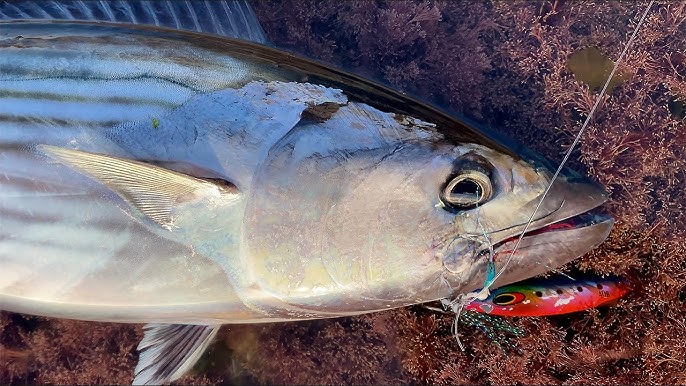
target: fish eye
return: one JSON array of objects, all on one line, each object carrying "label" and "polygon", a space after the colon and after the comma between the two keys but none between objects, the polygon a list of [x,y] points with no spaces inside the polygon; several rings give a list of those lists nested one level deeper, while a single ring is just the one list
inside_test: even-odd
[{"label": "fish eye", "polygon": [[465,170],[452,178],[444,188],[441,197],[442,201],[450,207],[456,209],[468,209],[486,202],[492,196],[492,186],[489,177],[484,173],[478,170]]},{"label": "fish eye", "polygon": [[493,298],[493,303],[500,306],[513,305],[519,303],[525,299],[525,295],[521,293],[517,292],[511,292],[507,293],[503,293],[498,295]]}]

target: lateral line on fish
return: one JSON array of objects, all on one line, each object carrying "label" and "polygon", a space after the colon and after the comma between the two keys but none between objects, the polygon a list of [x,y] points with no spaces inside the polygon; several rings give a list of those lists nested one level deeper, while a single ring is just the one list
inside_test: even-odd
[{"label": "lateral line on fish", "polygon": [[[652,7],[654,0],[651,0],[638,22],[631,36],[625,45],[623,50],[613,67],[583,124],[544,191],[541,198],[529,218],[504,264],[494,277],[490,279],[488,272],[483,289],[465,294],[459,294],[454,300],[442,299],[441,301],[444,307],[452,310],[455,314],[455,319],[452,328],[453,334],[461,350],[464,352],[465,348],[459,337],[459,327],[458,323],[461,314],[466,305],[476,299],[483,300],[487,298],[490,293],[489,288],[502,274],[512,260],[524,236],[534,219],[534,217],[540,208],[556,179],[559,175],[574,149],[578,144],[584,131],[585,131],[597,108],[603,99],[613,77],[629,50],[638,34],[641,27]],[[491,249],[489,259],[489,263],[493,261],[493,252]]]}]

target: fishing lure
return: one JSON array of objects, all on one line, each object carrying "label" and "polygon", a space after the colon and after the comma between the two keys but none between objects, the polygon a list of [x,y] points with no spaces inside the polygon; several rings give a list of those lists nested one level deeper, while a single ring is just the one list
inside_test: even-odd
[{"label": "fishing lure", "polygon": [[493,290],[487,298],[483,300],[476,299],[465,306],[465,310],[500,316],[547,316],[564,314],[581,311],[613,303],[630,291],[630,284],[622,277],[612,276],[602,278],[594,276],[589,276],[577,280],[562,276],[547,278],[534,278],[507,285]]}]

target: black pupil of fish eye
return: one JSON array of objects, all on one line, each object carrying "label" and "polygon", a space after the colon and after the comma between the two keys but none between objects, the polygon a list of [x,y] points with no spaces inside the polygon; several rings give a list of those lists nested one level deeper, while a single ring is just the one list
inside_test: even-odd
[{"label": "black pupil of fish eye", "polygon": [[577,289],[578,292],[582,292],[583,290],[584,289],[580,286],[578,286]]},{"label": "black pupil of fish eye", "polygon": [[514,296],[510,294],[501,294],[494,298],[494,303],[499,304],[507,304],[511,302],[515,299],[515,296]]},{"label": "black pupil of fish eye", "polygon": [[557,294],[563,294],[564,291],[562,289],[558,289],[556,290]]},{"label": "black pupil of fish eye", "polygon": [[451,191],[451,194],[466,196],[472,196],[476,199],[482,196],[482,189],[478,183],[470,179],[465,179],[455,184]]},{"label": "black pupil of fish eye", "polygon": [[598,284],[595,286],[599,289],[602,289],[603,288],[602,284]]},{"label": "black pupil of fish eye", "polygon": [[535,294],[537,297],[542,297],[543,295],[541,291],[536,291]]}]

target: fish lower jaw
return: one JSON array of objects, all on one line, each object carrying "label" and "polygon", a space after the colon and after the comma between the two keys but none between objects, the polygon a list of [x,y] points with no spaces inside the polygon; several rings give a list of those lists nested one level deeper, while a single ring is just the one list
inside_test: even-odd
[{"label": "fish lower jaw", "polygon": [[[504,252],[512,252],[504,250],[505,245],[512,243],[513,248],[519,238],[523,240],[538,235],[546,233],[563,232],[577,229],[581,229],[600,224],[614,221],[611,216],[603,212],[597,208],[541,226],[534,227],[523,234],[523,238],[521,233],[508,237],[498,242],[493,244],[493,250],[501,254]],[[487,249],[480,254],[488,253]]]},{"label": "fish lower jaw", "polygon": [[[496,270],[502,273],[494,284],[494,288],[510,283],[530,278],[556,269],[572,261],[585,254],[603,242],[609,234],[613,224],[613,220],[610,216],[594,210],[543,225],[525,233],[511,236],[499,241],[493,245],[492,261],[496,262]],[[483,251],[478,260],[484,263],[491,260],[490,251]]]},{"label": "fish lower jaw", "polygon": [[495,261],[497,271],[503,268],[502,263],[509,261],[507,271],[519,271],[511,275],[505,274],[502,281],[498,280],[500,284],[526,279],[559,267],[579,257],[598,245],[606,238],[613,224],[613,218],[597,209],[588,211],[553,222],[533,227],[522,236],[519,232],[494,243],[483,235],[470,237],[471,243],[455,248],[454,241],[467,238],[456,236],[442,247],[433,249],[436,259],[442,262],[444,268],[450,276],[470,277],[482,276],[487,262]]}]

